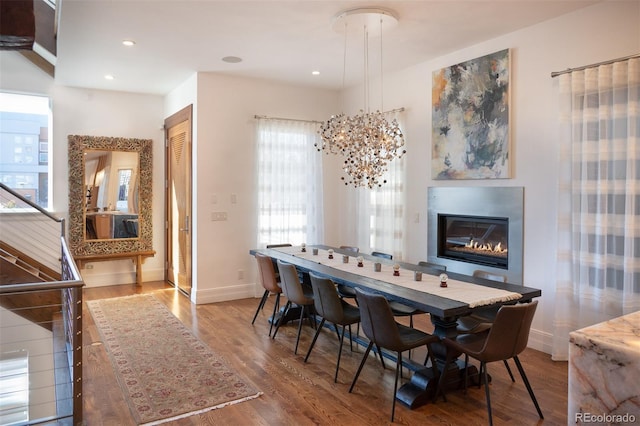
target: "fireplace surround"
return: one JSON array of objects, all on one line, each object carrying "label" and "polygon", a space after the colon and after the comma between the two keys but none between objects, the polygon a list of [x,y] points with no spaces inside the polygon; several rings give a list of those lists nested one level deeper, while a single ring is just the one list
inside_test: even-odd
[{"label": "fireplace surround", "polygon": [[524,189],[520,187],[429,187],[428,192],[428,261],[446,266],[448,271],[471,275],[478,269],[506,276],[508,282],[523,285],[523,231]]}]

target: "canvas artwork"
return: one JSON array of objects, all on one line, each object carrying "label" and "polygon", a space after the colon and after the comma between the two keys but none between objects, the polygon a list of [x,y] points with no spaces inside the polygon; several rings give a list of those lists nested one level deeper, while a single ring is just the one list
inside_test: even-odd
[{"label": "canvas artwork", "polygon": [[510,61],[509,48],[501,51],[444,68],[434,72],[432,80],[432,178],[441,180],[462,179],[487,179],[510,178],[509,150],[510,146],[509,123],[509,101]]}]

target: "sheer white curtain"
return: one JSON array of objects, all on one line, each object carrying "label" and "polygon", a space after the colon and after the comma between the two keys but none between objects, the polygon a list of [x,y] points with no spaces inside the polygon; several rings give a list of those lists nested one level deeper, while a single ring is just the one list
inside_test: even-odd
[{"label": "sheer white curtain", "polygon": [[301,121],[269,119],[259,119],[257,127],[257,143],[258,233],[258,246],[263,247],[268,244],[289,243],[296,245],[303,243],[313,244],[323,242],[324,235],[323,218],[322,158],[318,153],[314,145],[319,140],[316,123]]},{"label": "sheer white curtain", "polygon": [[[356,188],[357,233],[358,247],[364,252],[379,251],[392,254],[395,259],[402,260],[404,248],[405,218],[405,193],[406,189],[405,178],[405,155],[400,159],[393,159],[388,166],[388,171],[384,178],[387,182],[375,189],[361,188]],[[385,118],[390,121],[396,118],[402,130],[403,125],[400,112],[386,113]]]},{"label": "sheer white curtain", "polygon": [[640,310],[640,59],[633,59],[560,75],[561,144],[558,231],[558,261],[553,353],[553,359],[567,359],[570,331]]}]

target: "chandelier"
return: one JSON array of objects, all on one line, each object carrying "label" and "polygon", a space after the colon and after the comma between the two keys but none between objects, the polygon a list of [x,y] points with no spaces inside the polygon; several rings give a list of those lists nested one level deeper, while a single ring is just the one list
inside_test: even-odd
[{"label": "chandelier", "polygon": [[[343,23],[345,35],[345,65],[346,63],[346,49],[347,23],[354,23],[363,27],[364,33],[364,51],[365,73],[364,79],[365,109],[350,117],[343,113],[331,116],[327,121],[322,123],[318,132],[321,139],[321,144],[316,144],[317,150],[345,157],[342,168],[346,175],[341,178],[346,185],[372,188],[381,186],[387,181],[382,178],[388,170],[389,162],[406,154],[404,138],[396,119],[388,121],[382,111],[370,112],[369,103],[368,47],[368,32],[372,25],[379,25],[381,39],[383,22],[396,23],[397,19],[390,10],[368,8],[350,10],[337,15],[334,21],[334,28],[339,29]],[[380,60],[382,64],[382,40],[380,40],[381,51]],[[380,81],[382,93],[382,65],[381,67]]]}]

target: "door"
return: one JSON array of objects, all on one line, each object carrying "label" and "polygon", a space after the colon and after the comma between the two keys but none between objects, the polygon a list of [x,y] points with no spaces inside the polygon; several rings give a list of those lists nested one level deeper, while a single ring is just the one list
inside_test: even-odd
[{"label": "door", "polygon": [[166,160],[166,209],[165,213],[166,221],[166,280],[190,296],[192,285],[192,213],[192,182],[191,177],[192,163],[191,146],[192,136],[192,106],[190,105],[165,120]]}]

